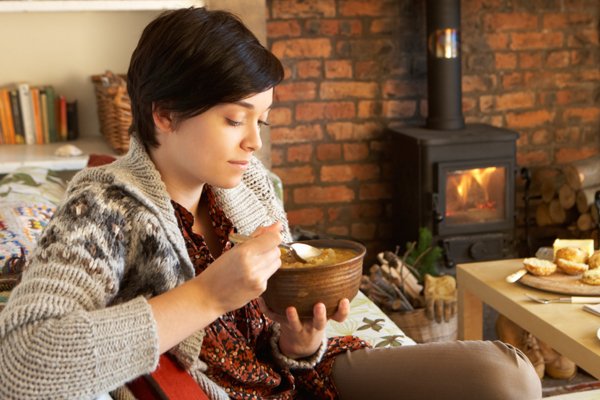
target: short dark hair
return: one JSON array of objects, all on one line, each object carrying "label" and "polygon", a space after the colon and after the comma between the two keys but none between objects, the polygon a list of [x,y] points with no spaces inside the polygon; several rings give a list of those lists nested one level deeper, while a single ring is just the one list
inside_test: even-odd
[{"label": "short dark hair", "polygon": [[130,133],[134,132],[147,147],[158,147],[152,114],[153,105],[167,111],[172,112],[177,122],[198,115],[219,104],[239,101],[253,94],[260,93],[273,87],[283,79],[284,73],[282,64],[269,50],[262,46],[256,37],[235,15],[225,11],[191,8],[168,11],[160,15],[145,28],[132,55],[127,76],[127,89],[131,100],[132,122]]}]

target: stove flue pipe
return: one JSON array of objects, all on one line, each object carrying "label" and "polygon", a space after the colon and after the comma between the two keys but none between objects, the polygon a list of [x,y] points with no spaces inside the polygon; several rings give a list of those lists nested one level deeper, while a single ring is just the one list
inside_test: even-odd
[{"label": "stove flue pipe", "polygon": [[426,4],[427,22],[427,54],[428,110],[428,116],[426,120],[426,128],[438,130],[459,130],[465,127],[462,109],[461,68],[460,35],[460,0],[427,0]]}]

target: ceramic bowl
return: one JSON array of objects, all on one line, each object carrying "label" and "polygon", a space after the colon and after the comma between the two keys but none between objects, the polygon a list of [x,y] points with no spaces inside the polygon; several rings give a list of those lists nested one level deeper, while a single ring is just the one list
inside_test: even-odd
[{"label": "ceramic bowl", "polygon": [[301,242],[320,248],[344,248],[354,250],[357,254],[349,260],[333,264],[295,268],[281,268],[269,279],[266,291],[261,295],[268,307],[277,314],[284,315],[287,307],[295,306],[300,317],[304,319],[310,319],[313,315],[313,308],[316,303],[321,302],[326,306],[328,317],[334,314],[341,299],[346,298],[352,300],[359,290],[362,273],[363,260],[367,249],[361,244],[353,241],[333,239],[320,239],[318,240],[307,240]]}]

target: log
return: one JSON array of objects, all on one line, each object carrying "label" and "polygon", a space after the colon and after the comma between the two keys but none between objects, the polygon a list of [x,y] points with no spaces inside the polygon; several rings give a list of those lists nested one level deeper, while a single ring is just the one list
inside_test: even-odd
[{"label": "log", "polygon": [[577,220],[577,228],[581,231],[587,231],[591,230],[594,226],[594,224],[590,213],[582,213],[584,214],[580,214],[579,218]]},{"label": "log", "polygon": [[549,167],[536,169],[532,174],[532,184],[530,189],[532,194],[539,194],[544,202],[549,203],[555,196],[560,186],[565,183],[565,177],[561,169]]},{"label": "log", "polygon": [[598,209],[594,206],[593,205],[590,209],[590,213],[593,221],[596,226],[599,222],[600,217],[599,214]]},{"label": "log", "polygon": [[600,190],[600,185],[596,185],[591,187],[579,190],[576,194],[576,200],[577,208],[580,213],[585,213],[593,206],[595,207],[594,203],[595,197],[595,193]]},{"label": "log", "polygon": [[548,204],[548,209],[551,221],[555,224],[563,224],[566,220],[566,214],[565,210],[561,205],[558,199],[554,199]]},{"label": "log", "polygon": [[567,184],[563,184],[559,189],[558,194],[559,202],[563,209],[571,209],[575,205],[576,199],[576,192]]},{"label": "log", "polygon": [[563,166],[562,171],[563,169],[567,184],[577,191],[583,188],[586,188],[600,184],[600,154],[589,158],[573,162],[567,165]]},{"label": "log", "polygon": [[537,206],[535,215],[536,223],[537,225],[541,227],[545,226],[552,225],[552,220],[550,216],[549,209],[549,205],[546,203],[542,202]]}]

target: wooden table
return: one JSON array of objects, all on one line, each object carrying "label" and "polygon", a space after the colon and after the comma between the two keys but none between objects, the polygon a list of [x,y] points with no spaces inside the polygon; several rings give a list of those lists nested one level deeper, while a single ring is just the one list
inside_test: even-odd
[{"label": "wooden table", "polygon": [[600,340],[597,336],[597,331],[600,327],[600,318],[583,310],[581,304],[569,304],[565,303],[545,304],[536,303],[527,299],[524,294],[529,293],[534,295],[555,297],[566,296],[530,288],[518,283],[508,284],[504,278],[522,267],[522,259],[512,259],[464,264],[457,265],[458,305],[458,338],[462,340],[481,339],[483,331],[483,302],[490,306],[536,336],[567,357],[596,378],[600,380]]}]

